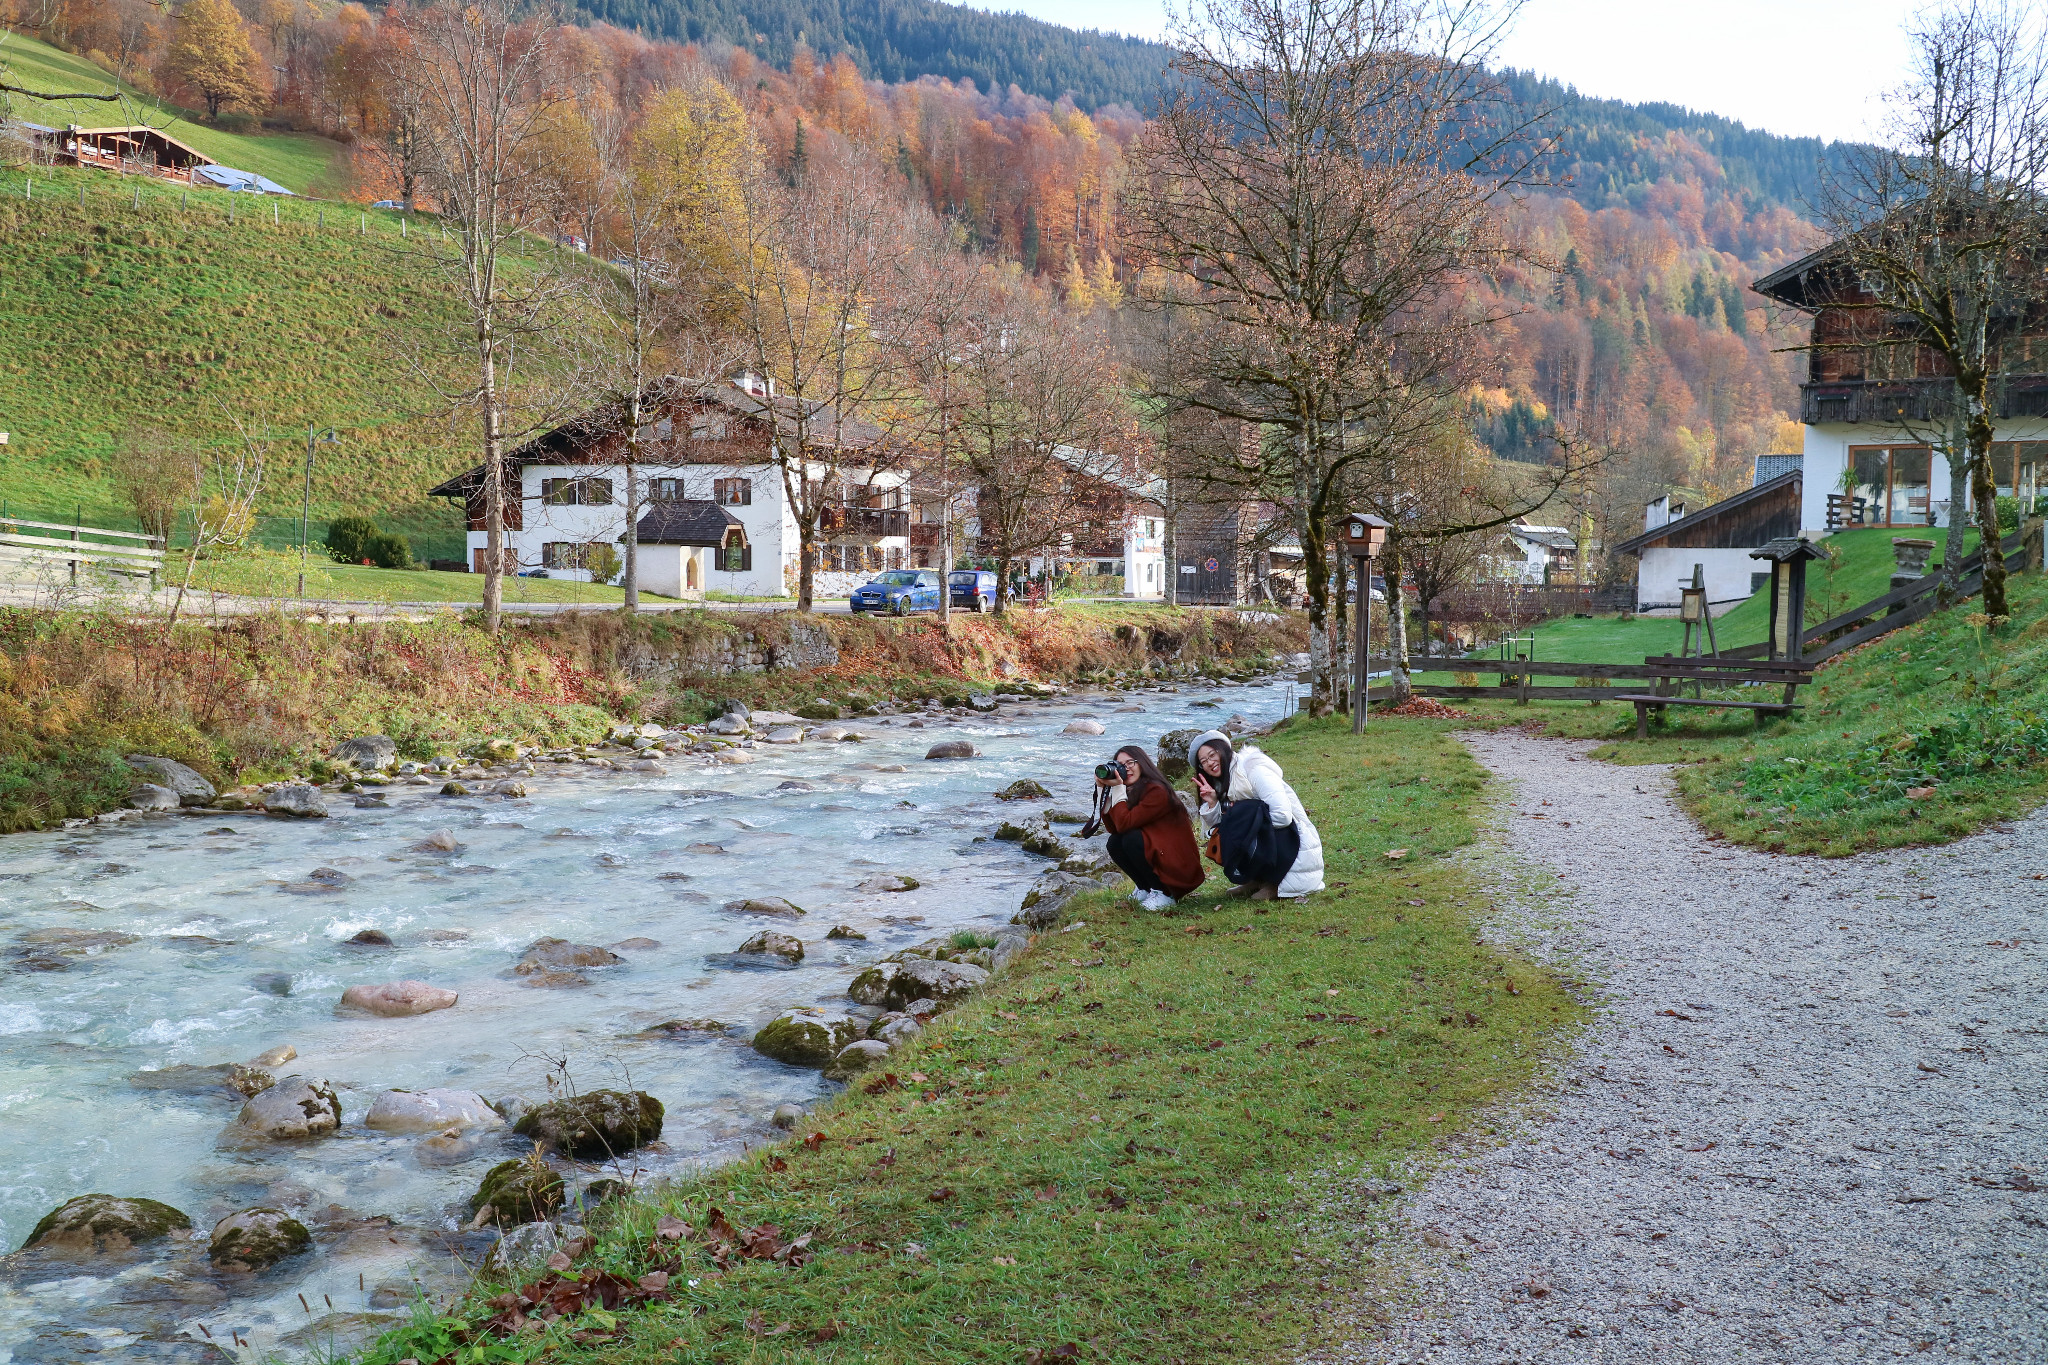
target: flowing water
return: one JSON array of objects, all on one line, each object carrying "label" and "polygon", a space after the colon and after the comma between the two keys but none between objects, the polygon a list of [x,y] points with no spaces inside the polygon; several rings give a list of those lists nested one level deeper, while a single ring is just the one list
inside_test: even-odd
[{"label": "flowing water", "polygon": [[[1285,686],[1269,683],[1068,698],[951,723],[855,722],[865,741],[755,747],[747,767],[671,759],[665,777],[542,763],[525,800],[441,798],[436,787],[393,786],[388,810],[359,809],[333,796],[330,820],[293,822],[205,811],[0,840],[0,939],[55,927],[135,936],[52,972],[0,956],[0,1248],[18,1246],[44,1212],[87,1191],[149,1197],[186,1211],[200,1237],[117,1268],[23,1263],[0,1275],[0,1362],[218,1359],[206,1335],[239,1359],[300,1352],[368,1330],[412,1293],[459,1289],[466,1199],[482,1172],[522,1144],[495,1134],[466,1164],[422,1166],[411,1137],[361,1127],[368,1105],[383,1089],[449,1087],[545,1099],[550,1072],[580,1088],[646,1089],[667,1106],[662,1142],[618,1171],[645,1179],[729,1158],[775,1135],[767,1116],[780,1101],[814,1102],[836,1086],[747,1048],[752,1028],[791,1003],[844,1004],[845,983],[870,960],[938,933],[1005,923],[1043,861],[983,836],[1011,807],[990,795],[1020,777],[1040,780],[1055,798],[1026,806],[1086,810],[1091,765],[1124,743],[1241,714],[1256,724],[1279,718]],[[330,1080],[344,1104],[341,1132],[319,1140],[242,1147],[220,1141],[240,1098],[142,1089],[130,1077],[175,1065],[244,1061],[287,1042],[300,1054],[275,1072]],[[260,1277],[216,1276],[205,1264],[203,1233],[230,1210],[257,1205],[289,1207],[315,1228],[317,1250]],[[591,972],[587,988],[534,989],[508,970],[527,945],[543,936],[621,947],[627,965]],[[406,1020],[337,1016],[335,1002],[348,984],[417,978],[461,992],[456,1007]],[[741,970],[720,959],[764,926],[805,939],[803,964],[784,970]],[[809,911],[796,923],[727,911],[727,901],[780,895]],[[642,1036],[673,1018],[729,1021],[729,1035]],[[983,758],[924,763],[928,745],[971,737]],[[858,883],[888,872],[917,879],[910,892],[861,891]],[[450,854],[419,847],[436,829],[452,829],[463,847]],[[1101,738],[1060,733],[1078,712],[1105,724]],[[385,931],[395,946],[363,949],[344,942],[365,928]],[[824,939],[841,922],[866,933],[865,941]]]}]

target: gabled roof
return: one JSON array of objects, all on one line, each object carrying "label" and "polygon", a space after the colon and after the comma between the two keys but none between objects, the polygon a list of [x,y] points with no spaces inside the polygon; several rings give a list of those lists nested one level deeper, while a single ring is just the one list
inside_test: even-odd
[{"label": "gabled roof", "polygon": [[[653,381],[642,394],[642,411],[654,411],[689,403],[714,404],[771,427],[778,436],[796,437],[803,409],[786,396],[753,395],[725,380],[709,382],[672,374]],[[508,483],[516,482],[519,468],[531,464],[576,463],[590,449],[621,431],[625,424],[625,403],[610,400],[539,435],[502,456]],[[886,433],[871,423],[849,414],[837,424],[837,449],[859,452],[886,444]],[[462,497],[482,485],[484,466],[480,464],[428,490],[431,497]],[[829,444],[833,429],[831,415],[820,416],[824,403],[812,403],[808,409],[812,444]],[[651,465],[667,463],[651,457],[643,462]]]},{"label": "gabled roof", "polygon": [[1539,526],[1511,523],[1502,529],[1515,538],[1554,549],[1577,549],[1577,538],[1563,527]]},{"label": "gabled roof", "polygon": [[740,545],[746,545],[743,523],[724,508],[711,500],[693,499],[655,501],[637,526],[637,539],[640,544],[724,547],[729,536],[736,534]]},{"label": "gabled roof", "polygon": [[1829,263],[1838,251],[1840,243],[1830,243],[1754,281],[1750,287],[1755,293],[1795,308],[1811,312],[1821,308],[1821,302],[1814,298],[1810,288],[1814,272]]},{"label": "gabled roof", "polygon": [[1801,471],[1795,470],[1736,494],[1720,502],[1637,535],[1614,546],[1613,553],[1635,554],[1679,532],[1697,529],[1744,508],[1787,486],[1798,486],[1802,479]]}]

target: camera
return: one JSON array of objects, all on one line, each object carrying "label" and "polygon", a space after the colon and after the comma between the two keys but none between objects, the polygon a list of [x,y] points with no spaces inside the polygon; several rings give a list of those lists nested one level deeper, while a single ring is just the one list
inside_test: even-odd
[{"label": "camera", "polygon": [[1124,774],[1120,766],[1114,763],[1096,764],[1095,773],[1098,780],[1110,782],[1123,782]]}]

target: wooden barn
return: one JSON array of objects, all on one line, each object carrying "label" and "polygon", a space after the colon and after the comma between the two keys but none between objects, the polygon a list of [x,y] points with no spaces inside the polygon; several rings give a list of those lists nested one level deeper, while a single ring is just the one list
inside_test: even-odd
[{"label": "wooden barn", "polygon": [[93,167],[189,182],[195,167],[215,165],[214,160],[156,128],[141,124],[89,129],[72,124],[63,129],[26,125],[38,149],[55,165]]}]

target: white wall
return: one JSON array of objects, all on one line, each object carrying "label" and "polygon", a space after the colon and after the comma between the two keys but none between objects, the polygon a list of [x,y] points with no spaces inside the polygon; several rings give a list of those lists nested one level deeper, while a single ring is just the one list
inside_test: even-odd
[{"label": "white wall", "polygon": [[1163,516],[1140,509],[1128,521],[1124,542],[1124,596],[1136,599],[1162,599],[1165,594],[1166,572]]},{"label": "white wall", "polygon": [[[1808,425],[1804,429],[1801,524],[1803,533],[1815,539],[1827,533],[1827,496],[1840,491],[1850,446],[1914,444],[1911,438],[1891,428],[1843,424]],[[1937,453],[1930,457],[1930,500],[1935,509],[1937,527],[1948,525],[1949,472],[1946,461]],[[1993,434],[1998,441],[2048,439],[2048,424],[2034,418],[2000,426]]]},{"label": "white wall", "polygon": [[1640,551],[1638,578],[1638,610],[1678,609],[1681,585],[1690,585],[1695,564],[1703,567],[1709,605],[1739,602],[1751,596],[1751,574],[1768,573],[1768,563],[1750,557],[1750,548],[1687,548],[1652,546]]}]

